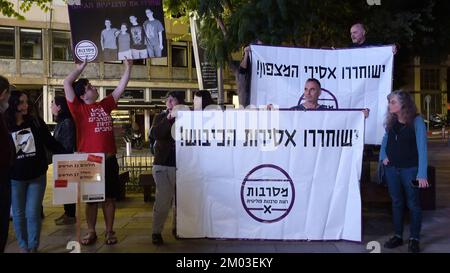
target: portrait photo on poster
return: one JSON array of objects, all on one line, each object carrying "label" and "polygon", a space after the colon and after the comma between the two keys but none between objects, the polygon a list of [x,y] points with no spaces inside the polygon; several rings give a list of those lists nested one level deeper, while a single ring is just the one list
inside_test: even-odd
[{"label": "portrait photo on poster", "polygon": [[74,62],[79,63],[85,60],[89,62],[114,62],[129,59],[136,59],[159,58],[167,57],[167,48],[162,0],[133,0],[129,1],[119,0],[82,0],[71,3],[68,3],[68,9],[74,55]]}]

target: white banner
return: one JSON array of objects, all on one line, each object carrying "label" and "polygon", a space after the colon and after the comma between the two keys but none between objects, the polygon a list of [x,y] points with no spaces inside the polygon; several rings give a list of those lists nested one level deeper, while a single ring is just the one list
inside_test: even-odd
[{"label": "white banner", "polygon": [[100,202],[105,201],[105,161],[104,154],[100,153],[93,153],[89,154],[85,153],[79,153],[75,154],[61,154],[53,156],[53,204],[55,205],[77,203],[77,184],[80,183],[81,199],[82,202]]},{"label": "white banner", "polygon": [[223,238],[313,240],[340,240],[361,241],[361,204],[359,187],[362,159],[364,124],[363,112],[358,111],[232,111],[178,112],[175,131],[176,141],[177,180],[176,193],[176,219],[178,236],[186,238]]},{"label": "white banner", "polygon": [[387,96],[392,90],[393,57],[392,46],[371,47],[361,48],[328,50],[252,45],[252,68],[251,91],[251,104],[258,106],[262,105],[273,104],[283,108],[289,108],[297,105],[302,99],[305,82],[308,78],[316,78],[321,82],[322,92],[319,103],[334,109],[359,108],[370,108],[370,114],[366,122],[366,129],[365,144],[380,144],[385,131],[383,125],[387,108]]}]

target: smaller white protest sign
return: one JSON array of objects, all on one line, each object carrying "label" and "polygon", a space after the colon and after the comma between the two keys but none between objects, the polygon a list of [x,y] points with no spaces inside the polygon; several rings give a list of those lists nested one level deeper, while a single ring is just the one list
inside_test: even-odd
[{"label": "smaller white protest sign", "polygon": [[86,202],[99,202],[105,200],[105,167],[104,154],[94,153],[96,154],[71,154],[53,155],[53,205],[76,203],[77,201],[77,183],[81,183],[80,187],[81,201]]}]

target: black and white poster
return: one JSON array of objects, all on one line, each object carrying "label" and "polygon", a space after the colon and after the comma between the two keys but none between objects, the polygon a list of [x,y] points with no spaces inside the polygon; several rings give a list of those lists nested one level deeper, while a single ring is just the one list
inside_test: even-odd
[{"label": "black and white poster", "polygon": [[112,62],[127,59],[135,59],[158,58],[167,57],[167,46],[165,36],[165,32],[164,15],[162,7],[162,0],[133,0],[129,1],[121,0],[82,0],[68,2],[68,8],[75,62],[79,63],[86,59],[90,62]]}]

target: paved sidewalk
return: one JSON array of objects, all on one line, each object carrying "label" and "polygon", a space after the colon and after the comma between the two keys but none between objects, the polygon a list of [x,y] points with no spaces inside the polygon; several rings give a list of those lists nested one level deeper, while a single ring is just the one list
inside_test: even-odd
[{"label": "paved sidewalk", "polygon": [[[143,194],[137,193],[132,194],[128,193],[125,201],[119,202],[115,223],[115,228],[119,241],[117,245],[109,246],[104,243],[104,230],[103,213],[99,211],[97,230],[99,239],[96,244],[88,247],[82,246],[81,251],[92,253],[96,252],[101,253],[320,253],[367,253],[366,244],[371,241],[377,241],[382,244],[392,233],[390,209],[385,206],[376,208],[363,205],[363,243],[358,243],[341,241],[335,242],[281,241],[222,240],[202,239],[192,239],[176,240],[171,233],[171,226],[172,220],[168,219],[163,235],[166,244],[159,246],[154,246],[151,242],[152,203],[144,203]],[[444,142],[434,141],[429,144],[429,163],[437,168],[437,209],[433,211],[424,211],[421,245],[423,252],[443,252],[450,253],[450,189],[450,150]],[[70,252],[66,248],[67,242],[75,239],[75,225],[67,226],[56,226],[53,220],[62,214],[63,210],[62,206],[52,206],[52,192],[51,183],[48,183],[44,204],[45,217],[42,228],[40,252],[47,253],[53,253]],[[9,242],[5,252],[18,252],[18,246],[14,236],[14,231],[11,223]],[[407,245],[393,250],[381,248],[382,252],[396,253],[407,252]],[[82,235],[86,228],[85,219],[83,215],[82,224]],[[405,236],[409,228],[405,225]]]}]

